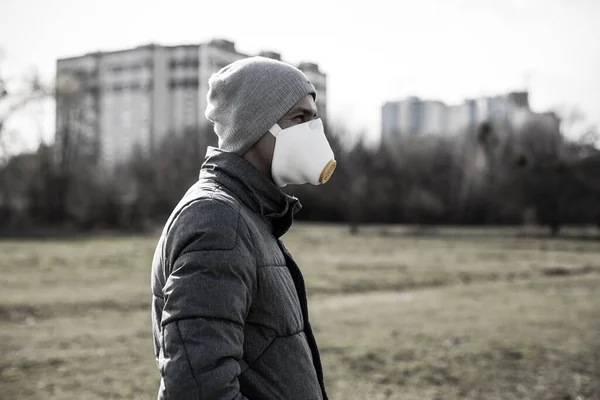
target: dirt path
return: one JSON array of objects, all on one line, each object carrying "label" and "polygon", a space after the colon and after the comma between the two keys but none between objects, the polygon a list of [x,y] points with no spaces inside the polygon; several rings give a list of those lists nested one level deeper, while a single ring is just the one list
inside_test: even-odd
[{"label": "dirt path", "polygon": [[357,307],[363,307],[367,305],[373,305],[395,303],[408,302],[414,300],[415,294],[411,292],[380,291],[376,292],[369,292],[345,294],[337,294],[325,296],[323,295],[313,297],[309,300],[311,312],[319,313],[324,312],[326,313],[343,309]]}]

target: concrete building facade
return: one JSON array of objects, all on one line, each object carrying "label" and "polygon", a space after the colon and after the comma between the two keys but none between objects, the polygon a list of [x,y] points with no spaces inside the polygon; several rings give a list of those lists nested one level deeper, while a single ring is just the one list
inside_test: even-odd
[{"label": "concrete building facade", "polygon": [[440,101],[425,100],[412,96],[402,100],[393,102],[387,102],[382,106],[381,115],[382,139],[387,140],[407,135],[431,134],[436,135],[452,135],[457,134],[468,127],[489,120],[510,122],[522,110],[529,112],[528,92],[513,92],[503,95],[473,99],[466,99],[462,104],[448,105]]},{"label": "concrete building facade", "polygon": [[443,132],[448,122],[447,107],[442,101],[423,101],[422,132],[428,134],[439,134]]},{"label": "concrete building facade", "polygon": [[[128,160],[136,150],[148,154],[155,151],[168,135],[180,135],[189,130],[206,131],[210,123],[204,116],[208,86],[208,80],[213,73],[232,62],[249,56],[237,51],[233,42],[216,38],[208,43],[176,46],[147,45],[120,51],[91,53],[78,57],[58,59],[57,64],[56,128],[56,143],[59,148],[64,147],[76,137],[87,153],[105,167],[111,167]],[[303,70],[316,87],[320,115],[326,117],[326,75],[321,72],[315,63],[302,63],[298,67]],[[277,53],[265,52],[260,55],[281,59]],[[210,138],[201,138],[201,145],[205,146]]]},{"label": "concrete building facade", "polygon": [[382,106],[381,113],[381,120],[382,138],[387,139],[395,139],[400,136],[399,121],[399,111],[398,113],[399,106],[397,102],[387,102]]}]

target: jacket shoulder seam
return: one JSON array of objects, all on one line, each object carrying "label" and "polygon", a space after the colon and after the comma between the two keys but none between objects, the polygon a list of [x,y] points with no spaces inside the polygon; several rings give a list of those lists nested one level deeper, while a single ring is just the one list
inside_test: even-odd
[{"label": "jacket shoulder seam", "polygon": [[[213,249],[197,250],[198,251],[226,251],[231,250],[237,247],[239,239],[240,211],[228,203],[214,197],[215,192],[214,190],[210,197],[204,197],[192,199],[192,200],[184,205],[173,220],[167,231],[167,237],[176,220],[181,216],[182,212],[195,204],[199,203],[203,201],[214,201],[219,203],[231,209],[236,213],[235,232],[235,239],[230,247],[217,248]],[[186,252],[184,251],[179,254],[179,256],[195,252],[196,251],[192,251]]]},{"label": "jacket shoulder seam", "polygon": [[173,226],[175,222],[180,216],[184,210],[188,209],[191,205],[202,200],[211,199],[214,197],[214,193],[216,190],[216,188],[213,188],[210,197],[195,196],[187,202],[182,205],[181,206],[173,217],[170,221],[165,231],[165,236],[167,236]]}]

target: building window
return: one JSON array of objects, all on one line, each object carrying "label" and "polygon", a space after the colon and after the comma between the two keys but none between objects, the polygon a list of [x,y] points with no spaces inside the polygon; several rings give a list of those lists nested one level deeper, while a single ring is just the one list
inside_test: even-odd
[{"label": "building window", "polygon": [[[115,73],[119,73],[123,71],[130,71],[135,72],[139,71],[144,68],[152,68],[153,64],[152,59],[146,59],[146,60],[135,62],[129,65],[125,64],[115,64],[109,69]],[[94,71],[90,71],[91,74]]]},{"label": "building window", "polygon": [[174,79],[170,79],[169,81],[169,85],[170,89],[175,89],[179,88],[188,89],[195,89],[198,87],[199,83],[199,79],[197,78],[186,78],[178,80]]},{"label": "building window", "polygon": [[179,60],[174,59],[170,59],[169,66],[172,70],[180,68],[198,68],[199,66],[199,60],[196,58],[188,58]]},{"label": "building window", "polygon": [[191,78],[187,80],[186,86],[189,88],[197,88],[199,84],[199,79],[197,78]]}]

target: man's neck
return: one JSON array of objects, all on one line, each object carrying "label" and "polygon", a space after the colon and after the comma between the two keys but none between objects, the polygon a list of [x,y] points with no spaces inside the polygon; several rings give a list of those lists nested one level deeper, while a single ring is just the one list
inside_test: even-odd
[{"label": "man's neck", "polygon": [[256,149],[252,149],[246,153],[243,158],[256,168],[260,172],[264,175],[271,181],[273,182],[270,163],[255,150]]}]

